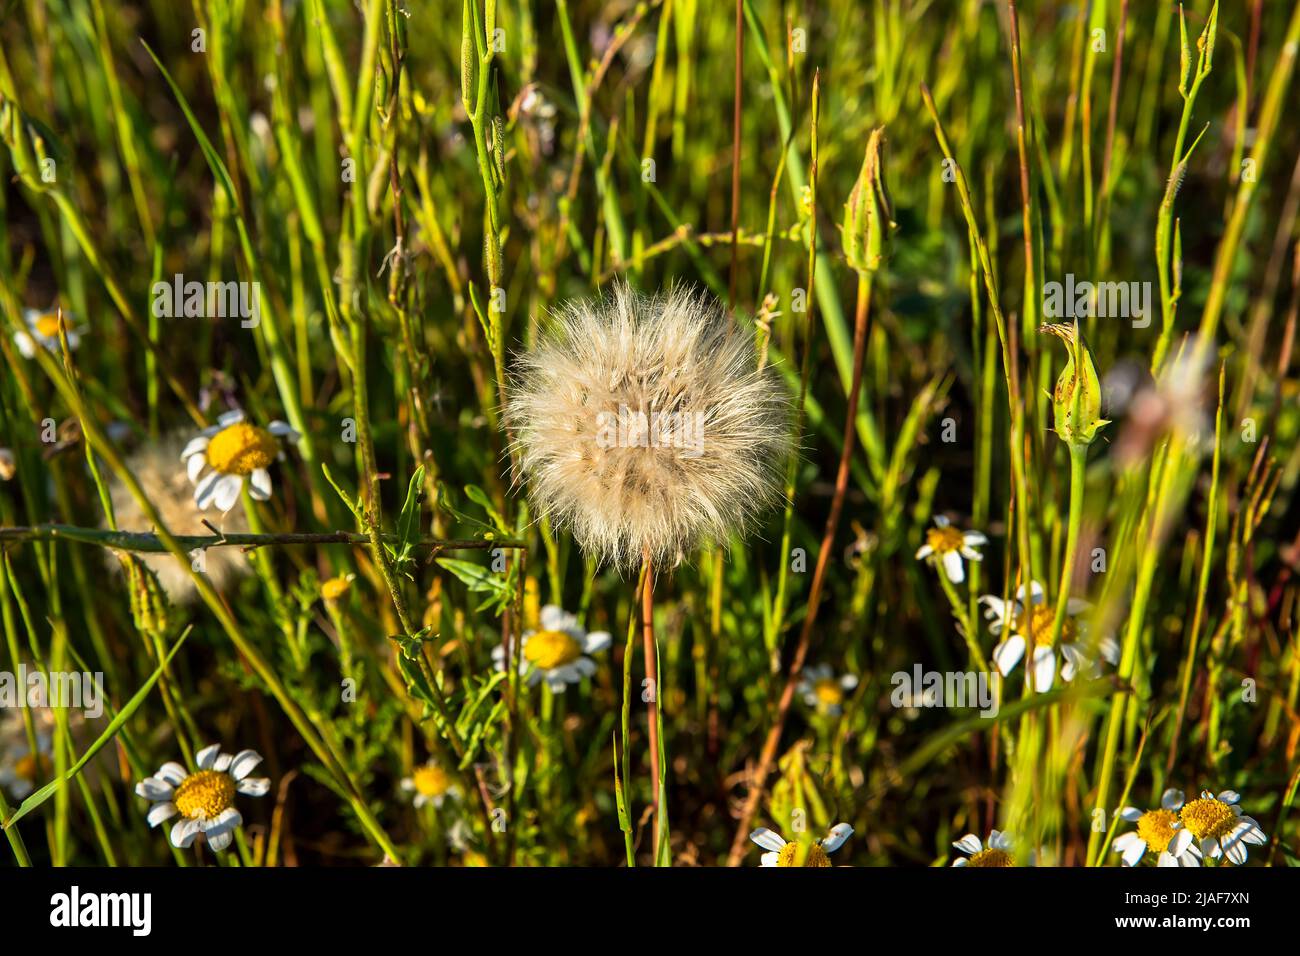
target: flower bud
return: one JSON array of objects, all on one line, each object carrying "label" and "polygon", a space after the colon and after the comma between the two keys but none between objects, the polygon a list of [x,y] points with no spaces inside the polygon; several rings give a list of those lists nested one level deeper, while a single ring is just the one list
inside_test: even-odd
[{"label": "flower bud", "polygon": [[897,227],[892,218],[892,205],[884,182],[883,163],[881,151],[884,139],[882,126],[871,133],[858,179],[845,205],[845,213],[842,228],[842,238],[846,260],[859,273],[875,271],[879,268],[889,234]]},{"label": "flower bud", "polygon": [[1092,443],[1099,429],[1108,423],[1101,415],[1101,388],[1092,355],[1076,325],[1058,324],[1047,324],[1040,327],[1040,331],[1061,338],[1067,346],[1068,361],[1056,383],[1053,399],[1056,432],[1061,439],[1071,446],[1086,446]]}]

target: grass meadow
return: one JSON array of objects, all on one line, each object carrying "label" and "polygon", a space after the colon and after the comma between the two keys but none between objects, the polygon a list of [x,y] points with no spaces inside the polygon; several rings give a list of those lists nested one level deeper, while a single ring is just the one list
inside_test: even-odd
[{"label": "grass meadow", "polygon": [[463,0],[6,0],[0,7],[0,802],[6,862],[19,866],[1290,866],[1300,858],[1300,366],[1294,348],[1300,297],[1300,2],[937,0]]}]

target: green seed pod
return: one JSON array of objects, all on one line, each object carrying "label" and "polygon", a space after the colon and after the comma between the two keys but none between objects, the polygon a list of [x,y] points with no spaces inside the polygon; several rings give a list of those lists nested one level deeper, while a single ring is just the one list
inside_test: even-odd
[{"label": "green seed pod", "polygon": [[1040,332],[1053,335],[1063,340],[1067,346],[1068,361],[1057,381],[1053,396],[1055,429],[1059,437],[1071,446],[1086,446],[1091,444],[1100,428],[1110,422],[1101,418],[1101,387],[1092,355],[1076,325],[1047,324],[1040,327]]},{"label": "green seed pod", "polygon": [[892,220],[892,206],[884,180],[882,150],[884,130],[882,126],[871,133],[858,179],[845,205],[842,234],[845,256],[850,266],[860,273],[872,272],[878,269],[885,253],[886,242],[897,224]]},{"label": "green seed pod", "polygon": [[462,100],[467,111],[472,113],[475,100],[473,95],[475,64],[475,46],[473,34],[473,17],[468,0],[463,4],[461,58],[461,88]]}]

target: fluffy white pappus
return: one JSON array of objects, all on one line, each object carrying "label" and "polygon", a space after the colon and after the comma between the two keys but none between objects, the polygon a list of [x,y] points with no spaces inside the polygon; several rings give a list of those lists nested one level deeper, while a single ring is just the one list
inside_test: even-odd
[{"label": "fluffy white pappus", "polygon": [[[180,535],[208,535],[212,532],[201,522],[206,515],[195,506],[192,487],[180,455],[187,442],[187,435],[174,433],[142,446],[127,457],[125,462],[171,532]],[[190,604],[197,598],[197,589],[187,569],[170,553],[142,553],[137,556],[157,575],[160,584],[174,604]],[[225,589],[252,570],[248,558],[237,547],[208,548],[204,556],[205,572],[218,592]],[[126,532],[152,532],[156,530],[124,483],[112,474],[109,480],[109,490],[119,529]],[[247,520],[241,510],[217,522],[223,531],[233,533],[248,532]],[[107,564],[120,573],[120,563],[109,551]]]},{"label": "fluffy white pappus", "polygon": [[773,369],[759,369],[752,338],[710,297],[677,286],[649,298],[619,283],[605,299],[572,301],[555,314],[533,349],[519,356],[509,383],[505,414],[515,456],[535,509],[572,534],[584,551],[624,571],[636,567],[647,553],[657,565],[677,563],[705,542],[727,544],[781,496],[784,466],[791,449],[789,394]]}]

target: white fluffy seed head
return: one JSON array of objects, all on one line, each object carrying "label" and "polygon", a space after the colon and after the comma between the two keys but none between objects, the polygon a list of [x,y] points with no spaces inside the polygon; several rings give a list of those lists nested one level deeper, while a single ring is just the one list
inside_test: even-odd
[{"label": "white fluffy seed head", "polygon": [[[172,534],[181,535],[204,535],[212,533],[202,523],[205,516],[194,504],[192,483],[188,479],[180,455],[190,436],[184,433],[174,433],[144,445],[127,457],[126,464]],[[157,576],[169,599],[176,604],[190,604],[197,598],[197,590],[187,568],[171,554],[149,553],[138,556]],[[220,592],[234,584],[252,568],[249,560],[237,547],[207,548],[204,569],[215,588]],[[109,480],[109,489],[118,528],[126,532],[152,532],[156,530],[124,483],[113,474]],[[248,523],[242,509],[237,509],[220,522],[223,531],[233,533],[248,532]],[[116,571],[120,571],[120,562],[109,553],[106,562]]]},{"label": "white fluffy seed head", "polygon": [[647,553],[657,565],[676,563],[705,541],[725,544],[779,497],[790,444],[789,396],[774,371],[758,369],[752,338],[737,326],[713,299],[678,287],[649,298],[619,284],[605,300],[571,302],[556,314],[534,348],[520,357],[510,383],[505,414],[516,458],[536,510],[572,533],[584,551],[623,570],[634,568]]}]

